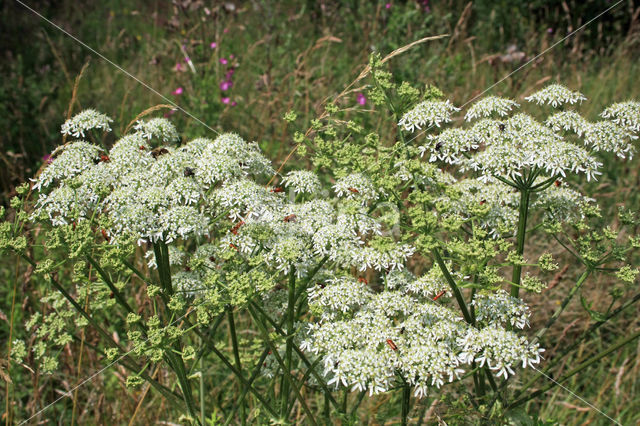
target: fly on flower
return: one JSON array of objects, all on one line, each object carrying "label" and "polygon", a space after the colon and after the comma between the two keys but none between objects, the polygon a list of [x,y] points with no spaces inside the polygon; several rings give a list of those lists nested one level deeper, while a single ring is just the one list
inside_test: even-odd
[{"label": "fly on flower", "polygon": [[184,170],[184,175],[185,177],[194,176],[195,174],[194,170],[192,168],[186,167]]},{"label": "fly on flower", "polygon": [[292,222],[296,222],[297,220],[297,218],[295,214],[290,214],[284,218],[284,222],[288,222],[286,223]]},{"label": "fly on flower", "polygon": [[169,153],[169,152],[166,148],[160,147],[156,147],[158,148],[154,148],[151,152],[151,156],[152,155],[154,159],[157,159],[158,157]]},{"label": "fly on flower", "polygon": [[280,187],[275,187],[271,189],[271,192],[278,193],[280,193],[284,191],[284,189]]},{"label": "fly on flower", "polygon": [[353,193],[359,193],[359,190],[355,189],[357,188],[349,187],[348,190]]},{"label": "fly on flower", "polygon": [[101,233],[106,242],[109,242],[110,240],[110,238],[108,234],[105,229],[101,229]]}]

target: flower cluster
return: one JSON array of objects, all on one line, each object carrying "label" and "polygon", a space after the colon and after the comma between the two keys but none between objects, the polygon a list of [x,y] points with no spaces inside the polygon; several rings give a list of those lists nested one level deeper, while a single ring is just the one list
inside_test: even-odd
[{"label": "flower cluster", "polygon": [[93,129],[101,129],[107,132],[111,131],[109,124],[113,120],[106,115],[98,112],[92,109],[87,109],[67,120],[62,126],[61,133],[65,135],[69,135],[75,137],[84,137],[86,132]]},{"label": "flower cluster", "polygon": [[465,120],[468,121],[479,118],[486,118],[495,114],[501,117],[507,116],[513,108],[519,107],[519,104],[512,100],[493,96],[488,96],[476,102],[470,107],[465,116]]},{"label": "flower cluster", "polygon": [[33,217],[47,218],[55,225],[99,218],[112,244],[132,236],[140,242],[161,240],[167,242],[194,236],[208,234],[211,221],[210,211],[214,210],[216,200],[209,190],[213,185],[229,184],[251,174],[256,175],[272,172],[270,164],[259,151],[256,144],[248,144],[234,134],[222,135],[215,140],[197,139],[178,148],[166,146],[150,149],[146,142],[151,138],[173,142],[179,139],[175,129],[165,118],[138,122],[133,133],[126,135],[116,142],[109,152],[103,152],[100,147],[80,141],[62,147],[53,153],[53,160],[37,179],[34,188],[44,190],[55,184],[51,191],[41,191]]},{"label": "flower cluster", "polygon": [[284,186],[287,187],[291,186],[295,193],[300,193],[315,194],[321,189],[321,185],[317,175],[312,172],[303,170],[289,172],[284,178],[283,181]]},{"label": "flower cluster", "polygon": [[133,128],[143,137],[149,140],[155,138],[166,144],[175,142],[179,140],[179,136],[175,127],[170,121],[165,118],[155,118],[148,120],[138,120]]},{"label": "flower cluster", "polygon": [[551,84],[543,89],[525,98],[525,100],[539,104],[547,104],[553,106],[554,108],[568,103],[572,105],[576,103],[581,102],[587,99],[584,95],[579,92],[571,90],[559,84]]},{"label": "flower cluster", "polygon": [[601,114],[602,117],[610,120],[614,123],[627,130],[628,131],[637,133],[640,132],[640,102],[629,101],[614,104],[606,108]]},{"label": "flower cluster", "polygon": [[429,127],[435,126],[439,127],[441,123],[447,123],[451,122],[451,113],[460,110],[456,107],[448,101],[425,101],[417,105],[411,110],[404,114],[398,123],[398,126],[409,132],[413,132],[416,128],[421,129],[426,126]]},{"label": "flower cluster", "polygon": [[377,293],[363,282],[347,277],[329,280],[309,290],[313,311],[320,313],[319,322],[308,325],[308,335],[302,347],[322,356],[325,373],[329,378],[328,383],[374,394],[387,391],[394,385],[397,374],[414,387],[414,394],[419,397],[425,396],[431,387],[440,387],[461,377],[467,365],[475,361],[487,365],[499,375],[510,376],[517,365],[529,366],[539,362],[541,349],[502,327],[503,322],[523,328],[528,322],[528,308],[520,301],[500,293],[476,297],[474,302],[478,308],[479,320],[486,325],[478,329],[466,323],[451,309],[440,303],[441,299],[431,296],[436,292],[441,293],[446,285],[437,266],[418,280],[407,273],[391,272],[384,282],[395,282],[388,290]]}]

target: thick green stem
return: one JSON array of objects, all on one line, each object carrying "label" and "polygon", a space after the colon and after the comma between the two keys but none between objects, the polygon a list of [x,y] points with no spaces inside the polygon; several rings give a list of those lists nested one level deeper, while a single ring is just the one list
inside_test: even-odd
[{"label": "thick green stem", "polygon": [[453,278],[447,268],[437,248],[432,249],[432,253],[441,270],[455,297],[464,317],[466,322],[472,325],[474,324],[473,318],[471,316],[467,308],[466,304],[462,295]]},{"label": "thick green stem", "polygon": [[[296,310],[295,301],[296,292],[295,285],[295,270],[292,266],[289,275],[288,302],[286,315],[287,319],[287,331],[285,355],[285,367],[288,375],[290,374],[292,365],[293,346],[295,311]],[[281,412],[284,414],[288,412],[289,386],[289,381],[285,380],[282,387],[281,402]]]},{"label": "thick green stem", "polygon": [[[319,373],[311,368],[312,364],[298,346],[294,343],[293,348],[304,364],[311,369],[311,375],[312,374],[333,406],[341,412],[343,411],[333,396],[325,381]],[[257,303],[253,302],[250,305],[261,314],[263,318],[269,322],[273,326],[277,333],[286,338],[286,333],[282,329]]]},{"label": "thick green stem", "polygon": [[[176,356],[169,347],[165,352],[165,358],[177,377],[180,385],[187,409],[189,414],[195,422],[200,423],[190,383],[189,382],[183,360],[180,356]],[[171,276],[168,247],[163,241],[161,241],[153,244],[156,261],[159,273],[161,286],[168,295],[172,295],[173,291],[171,281]],[[180,343],[176,340],[172,346],[177,353],[182,351]]]},{"label": "thick green stem", "polygon": [[[232,341],[232,345],[235,363],[238,370],[242,375],[242,368],[239,354],[239,350],[236,331],[233,311],[231,306],[227,311],[230,333]],[[243,404],[241,407],[241,421],[244,426],[246,420],[244,406]]]},{"label": "thick green stem", "polygon": [[244,402],[246,396],[250,389],[249,388],[253,383],[257,377],[265,361],[269,351],[268,348],[263,351],[256,365],[253,370],[252,374],[247,383],[243,388],[239,398],[236,404],[235,403],[231,412],[228,416],[224,426],[230,424],[239,408]]},{"label": "thick green stem", "polygon": [[[524,252],[525,239],[526,233],[526,225],[529,205],[530,193],[528,188],[520,188],[520,193],[519,216],[518,220],[517,243],[516,251],[519,256],[522,256]],[[521,279],[522,266],[518,264],[514,266],[512,277],[511,296],[512,296],[517,298],[519,293],[519,286]]]},{"label": "thick green stem", "polygon": [[101,267],[97,261],[88,255],[87,258],[88,261],[94,268],[98,273],[103,281],[109,288],[114,295],[117,302],[122,306],[129,312],[133,312],[133,310],[124,298],[124,297],[120,292],[115,286],[109,277],[106,273]]},{"label": "thick green stem", "polygon": [[622,340],[584,362],[560,378],[551,382],[550,384],[524,397],[517,400],[508,406],[511,408],[520,405],[544,393],[550,389],[566,380],[590,366],[611,353],[617,350],[639,337],[640,337],[640,331],[637,332]]},{"label": "thick green stem", "polygon": [[408,425],[408,418],[410,409],[410,405],[411,389],[409,384],[404,384],[402,388],[402,425],[404,426]]},{"label": "thick green stem", "polygon": [[307,416],[310,423],[314,425],[318,425],[310,410],[305,399],[302,395],[291,374],[290,370],[287,370],[285,362],[279,354],[278,349],[269,337],[267,330],[264,324],[257,313],[249,305],[248,309],[260,331],[264,340],[271,349],[272,354],[280,366],[283,370],[285,379],[290,387],[293,389],[296,396],[301,405],[303,410]]}]

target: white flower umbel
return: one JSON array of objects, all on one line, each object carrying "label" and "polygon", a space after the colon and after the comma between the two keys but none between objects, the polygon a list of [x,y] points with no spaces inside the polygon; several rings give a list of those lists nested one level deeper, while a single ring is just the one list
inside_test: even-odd
[{"label": "white flower umbel", "polygon": [[61,133],[75,137],[85,137],[85,132],[94,129],[100,129],[107,132],[111,131],[109,124],[113,120],[106,115],[98,112],[92,109],[87,109],[77,114],[73,117],[65,121],[61,128]]},{"label": "white flower umbel", "polygon": [[628,131],[612,122],[608,121],[601,121],[597,123],[591,124],[586,128],[584,140],[585,145],[596,151],[602,151],[614,153],[619,157],[624,159],[627,158],[631,159],[636,148],[631,144],[631,140],[638,138]]},{"label": "white flower umbel", "polygon": [[84,171],[94,166],[100,159],[99,154],[101,149],[95,145],[82,141],[77,141],[67,145],[63,145],[55,149],[52,153],[52,158],[51,162],[36,179],[34,189],[38,189],[45,188],[55,181],[62,184],[67,182]]},{"label": "white flower umbel", "polygon": [[429,161],[434,162],[439,160],[449,164],[456,164],[461,163],[462,153],[478,148],[478,143],[474,136],[474,134],[466,130],[458,128],[454,128],[445,130],[437,136],[428,135],[426,144],[418,148],[422,156],[428,151],[430,154]]},{"label": "white flower umbel", "polygon": [[462,179],[448,186],[444,195],[436,199],[442,204],[441,212],[444,218],[455,214],[463,219],[474,217],[478,225],[489,232],[490,236],[497,237],[506,233],[511,233],[515,231],[518,215],[519,195],[513,192],[512,188],[490,177],[483,179]]},{"label": "white flower umbel", "polygon": [[432,387],[440,387],[461,377],[473,360],[487,365],[500,376],[513,374],[518,365],[530,366],[540,361],[538,346],[529,344],[526,339],[502,328],[501,324],[514,318],[513,323],[519,325],[528,318],[528,311],[521,301],[510,303],[499,294],[494,298],[487,296],[488,303],[478,303],[488,321],[479,329],[464,322],[455,311],[441,304],[444,299],[432,302],[433,293],[446,285],[434,269],[416,283],[410,274],[393,272],[394,290],[385,290],[375,295],[364,282],[348,278],[331,281],[310,291],[311,308],[313,313],[321,312],[318,322],[309,324],[307,337],[303,344],[304,348],[322,357],[325,373],[330,384],[375,394],[388,391],[398,383],[397,375],[414,387],[414,396],[425,397]]},{"label": "white flower umbel", "polygon": [[640,103],[635,101],[629,101],[625,102],[617,103],[606,108],[601,114],[602,117],[610,120],[614,123],[627,130],[635,133],[640,132]]},{"label": "white flower umbel", "polygon": [[522,329],[526,326],[529,326],[529,320],[530,314],[529,309],[522,300],[512,297],[505,291],[501,289],[495,292],[481,293],[475,295],[471,305],[476,306],[476,319],[481,322],[488,324],[509,324],[518,328]]},{"label": "white flower umbel", "polygon": [[548,117],[544,124],[546,125],[556,132],[565,131],[571,131],[580,136],[590,127],[590,123],[575,111],[560,111]]},{"label": "white flower umbel", "polygon": [[588,180],[594,178],[601,173],[597,170],[602,165],[583,148],[567,141],[547,127],[539,123],[531,117],[525,114],[516,114],[504,123],[504,128],[499,138],[493,141],[482,151],[465,161],[463,169],[468,168],[482,172],[482,179],[487,180],[491,175],[513,178],[520,176],[525,170],[541,169],[551,176],[565,176],[568,172],[585,174]]},{"label": "white flower umbel", "polygon": [[505,379],[515,374],[514,368],[521,364],[523,368],[539,363],[544,349],[540,349],[538,344],[530,344],[525,337],[497,326],[492,325],[482,329],[468,328],[467,335],[459,339],[458,344],[463,347],[459,357],[461,362],[470,363],[476,361],[482,368],[485,364],[492,370],[497,372],[498,377],[504,376]]},{"label": "white flower umbel", "polygon": [[291,171],[283,178],[283,183],[285,187],[291,187],[296,194],[299,193],[316,194],[320,189],[321,185],[318,177],[314,172],[303,170]]},{"label": "white flower umbel", "polygon": [[521,105],[510,99],[493,96],[488,96],[474,103],[468,110],[465,116],[465,121],[470,121],[474,119],[491,117],[494,114],[500,117],[507,116],[513,108],[517,108]]},{"label": "white flower umbel", "polygon": [[[579,192],[569,187],[567,183],[558,180],[556,184],[551,185],[547,190],[541,192],[531,205],[531,209],[543,210],[545,219],[554,222],[569,222],[581,220],[585,217],[585,209],[596,201],[594,199],[584,196]],[[538,179],[540,182],[544,181],[543,177]]]},{"label": "white flower umbel", "polygon": [[531,95],[525,98],[525,100],[539,104],[546,104],[557,107],[567,103],[572,105],[587,99],[582,93],[576,91],[572,91],[564,86],[557,84],[551,84],[543,89],[534,93]]},{"label": "white flower umbel", "polygon": [[155,118],[147,120],[138,120],[135,125],[134,128],[142,137],[148,140],[154,138],[165,144],[173,143],[179,140],[179,136],[175,127],[170,121],[165,118]]},{"label": "white flower umbel", "polygon": [[418,104],[412,109],[404,114],[398,123],[398,126],[409,132],[413,132],[417,129],[421,129],[425,127],[439,126],[443,123],[451,122],[451,113],[460,110],[447,100],[445,101],[425,101]]},{"label": "white flower umbel", "polygon": [[[104,153],[100,147],[81,141],[71,143],[54,151],[52,161],[39,176],[33,188],[41,190],[32,219],[45,218],[55,225],[61,225],[93,216],[102,216],[101,225],[112,244],[133,236],[139,243],[162,240],[166,242],[208,234],[212,217],[224,211],[231,214],[246,210],[248,200],[266,206],[278,196],[255,190],[263,187],[248,180],[247,175],[271,171],[270,163],[261,154],[256,144],[248,144],[236,135],[223,135],[215,140],[197,139],[181,147],[159,147],[152,150],[148,143],[150,137],[166,141],[179,140],[174,128],[167,120],[153,119],[138,123],[136,131],[118,140],[109,152]],[[213,184],[219,187],[211,191]],[[237,190],[244,187],[245,192]]]},{"label": "white flower umbel", "polygon": [[344,197],[351,199],[361,200],[363,204],[369,201],[376,200],[379,196],[370,179],[363,175],[358,173],[355,173],[338,179],[336,183],[333,187],[339,197]]}]

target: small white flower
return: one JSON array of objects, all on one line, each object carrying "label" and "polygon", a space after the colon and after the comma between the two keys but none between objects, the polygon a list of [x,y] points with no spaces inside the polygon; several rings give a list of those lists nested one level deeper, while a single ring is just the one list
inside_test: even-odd
[{"label": "small white flower", "polygon": [[568,103],[572,105],[576,103],[581,102],[587,99],[584,95],[579,92],[570,90],[564,86],[557,84],[552,84],[537,92],[525,98],[525,100],[539,104],[548,104],[555,107]]},{"label": "small white flower", "polygon": [[445,101],[425,101],[418,104],[412,109],[404,114],[398,123],[398,126],[409,132],[414,132],[415,128],[420,129],[424,127],[440,126],[441,123],[446,123],[451,122],[451,113],[460,110],[447,100]]},{"label": "small white flower", "polygon": [[73,117],[65,121],[61,128],[61,133],[75,137],[84,137],[86,131],[93,129],[101,129],[107,132],[111,131],[109,124],[113,120],[106,115],[98,112],[92,109],[87,109],[77,114]]},{"label": "small white flower", "polygon": [[640,132],[640,102],[632,101],[625,102],[617,103],[606,108],[600,115],[604,118],[609,119],[614,123],[627,130],[635,133]]},{"label": "small white flower", "polygon": [[507,116],[513,108],[518,108],[520,105],[514,101],[509,99],[493,96],[488,96],[476,102],[470,107],[465,116],[465,121],[470,121],[474,119],[490,117],[494,113],[501,117]]},{"label": "small white flower", "polygon": [[297,171],[290,171],[283,179],[283,183],[285,187],[291,186],[295,193],[303,193],[314,194],[318,192],[321,186],[320,181],[317,175],[310,171],[301,170]]},{"label": "small white flower", "polygon": [[155,138],[166,144],[175,142],[179,140],[179,136],[175,127],[170,121],[165,118],[155,118],[148,120],[138,120],[133,128],[144,138],[149,140]]}]

